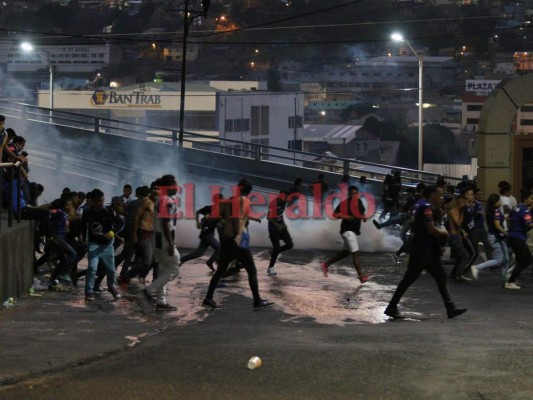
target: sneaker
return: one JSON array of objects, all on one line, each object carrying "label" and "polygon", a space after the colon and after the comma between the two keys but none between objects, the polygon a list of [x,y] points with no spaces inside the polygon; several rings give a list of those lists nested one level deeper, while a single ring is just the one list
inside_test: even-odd
[{"label": "sneaker", "polygon": [[272,268],[268,268],[267,273],[267,275],[272,276],[278,275],[277,274],[277,273],[274,268],[275,267],[270,267]]},{"label": "sneaker", "polygon": [[202,303],[202,307],[212,310],[220,308],[219,307],[215,301],[211,299],[206,299],[208,298],[204,299]]},{"label": "sneaker", "polygon": [[258,301],[260,302],[254,303],[254,311],[258,311],[264,309],[272,307],[274,304],[274,303],[267,300],[262,300]]},{"label": "sneaker", "polygon": [[361,279],[360,277],[360,282],[363,283],[368,282],[371,278],[370,276],[366,275],[364,275]]},{"label": "sneaker", "polygon": [[170,304],[157,304],[156,307],[156,311],[166,312],[175,311],[177,310],[177,307],[169,305]]},{"label": "sneaker", "polygon": [[395,263],[397,265],[401,264],[401,259],[400,261],[399,255],[395,254],[392,255],[392,256]]},{"label": "sneaker", "polygon": [[320,264],[324,277],[326,277],[327,279],[328,275],[328,267],[325,262],[323,262]]},{"label": "sneaker", "polygon": [[72,282],[71,276],[68,274],[63,274],[58,276],[59,279],[62,280],[66,282]]},{"label": "sneaker", "polygon": [[389,306],[391,305],[387,306],[385,310],[384,309],[384,314],[394,319],[404,319],[404,318],[399,312],[397,308],[397,306]]},{"label": "sneaker", "polygon": [[114,288],[107,290],[111,293],[115,300],[121,299],[122,297],[122,295]]},{"label": "sneaker", "polygon": [[476,265],[472,265],[470,268],[472,276],[476,281],[478,278],[479,271]]},{"label": "sneaker", "polygon": [[93,294],[90,294],[85,296],[85,301],[88,302],[92,302],[96,299],[95,298]]},{"label": "sneaker", "polygon": [[380,230],[381,228],[381,226],[379,222],[375,220],[372,221],[372,222],[377,229]]},{"label": "sneaker", "polygon": [[467,308],[455,308],[447,311],[447,316],[449,319],[454,318],[461,315],[467,311]]},{"label": "sneaker", "polygon": [[215,269],[213,265],[213,263],[206,262],[206,264],[209,268],[211,271],[215,271]]},{"label": "sneaker", "polygon": [[514,282],[506,282],[504,286],[504,288],[509,289],[521,289],[521,286],[518,285]]}]

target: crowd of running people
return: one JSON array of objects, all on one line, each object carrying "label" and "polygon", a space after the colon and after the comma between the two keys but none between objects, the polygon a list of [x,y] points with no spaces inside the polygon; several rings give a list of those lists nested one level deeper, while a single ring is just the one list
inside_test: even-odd
[{"label": "crowd of running people", "polygon": [[[176,247],[175,230],[178,212],[174,196],[178,185],[174,175],[164,175],[147,186],[139,186],[133,191],[131,184],[124,185],[122,195],[113,197],[108,206],[100,188],[84,193],[65,188],[59,198],[47,204],[37,205],[44,188],[28,180],[27,156],[22,153],[26,141],[11,130],[2,130],[0,140],[4,162],[18,162],[23,169],[20,185],[13,178],[5,179],[3,205],[11,204],[15,212],[21,211],[22,218],[36,220],[35,251],[39,255],[34,264],[35,274],[42,274],[45,264],[51,268],[48,288],[53,291],[63,291],[65,286],[59,282],[69,282],[76,289],[83,276],[85,300],[92,303],[96,294],[104,290],[101,286],[105,277],[108,292],[116,299],[121,299],[121,286],[126,287],[134,277],[146,285],[142,291],[158,311],[172,311],[177,308],[167,303],[166,285],[179,274],[180,265],[203,255],[210,247],[214,250],[205,264],[213,273],[202,306],[211,309],[219,308],[213,295],[221,278],[245,268],[253,297],[253,308],[258,311],[274,304],[260,296],[256,267],[250,247],[248,224],[254,220],[250,198],[252,184],[244,178],[238,183],[232,197],[225,199],[222,193],[215,193],[210,203],[195,211],[196,225],[200,232],[198,248],[182,257]],[[511,194],[511,185],[504,181],[499,183],[497,193],[490,194],[485,203],[476,184],[465,179],[457,185],[449,185],[441,178],[433,186],[420,183],[415,188],[403,187],[400,172],[392,171],[383,182],[381,213],[373,215],[362,193],[367,191],[366,177],[359,177],[357,185],[351,184],[352,178],[345,175],[335,190],[344,196],[332,210],[332,217],[339,219],[343,248],[329,259],[320,263],[320,270],[326,278],[330,265],[350,255],[361,285],[371,279],[363,271],[358,240],[362,223],[370,219],[378,230],[397,224],[403,244],[395,254],[396,261],[403,254],[409,254],[407,270],[385,312],[391,318],[401,318],[397,305],[405,292],[425,269],[435,278],[450,319],[467,311],[455,306],[448,291],[448,280],[459,283],[468,283],[488,268],[500,268],[502,287],[513,290],[520,289],[519,275],[531,262],[531,251],[527,244],[529,230],[532,226],[533,191],[524,190],[520,205]],[[306,189],[301,178],[296,179],[292,187],[282,191],[270,201],[266,215],[272,248],[267,274],[273,276],[278,275],[275,267],[278,256],[294,246],[284,215],[288,207],[310,194],[326,195],[331,190],[321,173],[318,180]],[[453,261],[451,272],[447,274],[441,260],[446,245],[450,248],[450,256]],[[77,266],[87,256],[87,269],[80,271]],[[484,247],[485,259],[481,261],[480,244]],[[151,284],[145,278],[152,273]]]}]

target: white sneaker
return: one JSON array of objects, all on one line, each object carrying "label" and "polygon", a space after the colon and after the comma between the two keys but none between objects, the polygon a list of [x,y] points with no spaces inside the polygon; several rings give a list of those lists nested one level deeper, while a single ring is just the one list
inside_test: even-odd
[{"label": "white sneaker", "polygon": [[267,273],[267,275],[272,276],[278,275],[277,274],[277,273],[274,268],[273,266],[272,268],[268,268]]},{"label": "white sneaker", "polygon": [[521,289],[521,287],[516,284],[517,283],[511,282],[506,282],[504,286],[507,289]]},{"label": "white sneaker", "polygon": [[472,276],[476,281],[478,278],[479,271],[476,265],[473,265],[470,267]]}]

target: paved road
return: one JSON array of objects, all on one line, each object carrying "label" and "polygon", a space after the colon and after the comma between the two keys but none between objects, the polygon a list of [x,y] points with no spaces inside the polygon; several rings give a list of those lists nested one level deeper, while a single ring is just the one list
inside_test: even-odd
[{"label": "paved road", "polygon": [[[357,284],[347,262],[332,270],[328,280],[321,277],[317,263],[325,253],[293,250],[282,257],[277,278],[266,277],[267,251],[256,251],[263,295],[277,302],[276,308],[254,313],[245,275],[226,282],[216,295],[222,308],[211,313],[198,307],[210,276],[201,261],[188,263],[183,267],[181,279],[171,285],[171,301],[179,306],[178,312],[160,317],[136,293],[138,287],[131,287],[132,294],[118,304],[110,303],[108,296],[86,309],[79,296],[59,294],[72,297],[63,303],[63,309],[87,313],[91,321],[105,321],[90,337],[80,336],[80,348],[86,348],[88,344],[98,348],[106,342],[127,336],[135,345],[99,358],[84,358],[81,364],[52,372],[14,380],[14,384],[0,386],[0,399],[69,399],[222,399],[533,399],[532,359],[532,319],[533,280],[529,269],[523,275],[524,290],[516,291],[505,290],[498,286],[498,271],[488,271],[472,284],[451,284],[452,294],[458,305],[470,307],[468,313],[456,320],[448,320],[433,281],[426,274],[414,285],[401,305],[410,319],[392,322],[383,317],[382,311],[404,269],[394,264],[390,255],[385,253],[364,254],[365,269],[373,275],[373,281],[362,286]],[[22,350],[29,338],[11,339],[9,355],[9,361],[18,356],[21,364],[28,363],[29,358]],[[36,357],[69,358],[59,338],[51,352],[48,346]],[[262,357],[263,367],[253,371],[246,368],[247,359],[255,355]],[[37,345],[49,336],[46,332],[54,329],[43,321],[42,337],[33,337]],[[118,320],[114,330],[105,329],[112,316]]]}]

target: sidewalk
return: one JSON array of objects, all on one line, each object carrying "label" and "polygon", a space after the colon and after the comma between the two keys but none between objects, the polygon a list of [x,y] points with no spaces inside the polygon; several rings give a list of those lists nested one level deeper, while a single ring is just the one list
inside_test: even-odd
[{"label": "sidewalk", "polygon": [[81,296],[74,297],[71,293],[63,293],[43,291],[41,297],[28,297],[16,300],[15,308],[0,310],[0,327],[2,368],[0,370],[0,385],[12,383],[47,372],[62,370],[124,349],[134,345],[143,337],[155,333],[158,325],[152,321],[145,320],[133,315],[127,315],[111,301],[111,295],[101,294],[102,298],[90,307],[86,307]]}]

